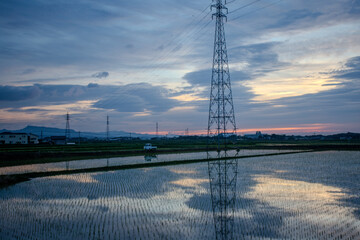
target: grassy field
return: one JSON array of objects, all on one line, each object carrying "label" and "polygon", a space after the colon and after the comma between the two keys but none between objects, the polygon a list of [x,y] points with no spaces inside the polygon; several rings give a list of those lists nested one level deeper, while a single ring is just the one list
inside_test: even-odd
[{"label": "grassy field", "polygon": [[[87,142],[79,144],[69,145],[51,145],[47,144],[31,145],[0,145],[0,152],[38,152],[42,153],[51,152],[84,152],[105,151],[109,152],[114,151],[134,151],[143,150],[144,144],[150,142],[154,145],[163,150],[176,149],[190,149],[205,148],[207,147],[207,143],[206,139],[180,139],[175,138],[171,139],[145,140],[131,140],[119,142]],[[233,141],[228,144],[228,147],[232,148],[243,147],[254,147],[254,148],[271,146],[275,147],[286,146],[295,146],[334,145],[360,145],[360,141],[286,141],[253,140],[247,140],[245,141]],[[210,147],[217,147],[217,144],[210,144]]]}]

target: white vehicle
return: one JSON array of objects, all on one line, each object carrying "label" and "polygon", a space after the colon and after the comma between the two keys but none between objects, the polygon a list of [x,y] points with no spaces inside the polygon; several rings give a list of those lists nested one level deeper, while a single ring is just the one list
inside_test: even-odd
[{"label": "white vehicle", "polygon": [[146,143],[144,147],[144,150],[151,151],[151,150],[155,150],[158,148],[156,146],[152,146],[152,144],[150,143]]}]

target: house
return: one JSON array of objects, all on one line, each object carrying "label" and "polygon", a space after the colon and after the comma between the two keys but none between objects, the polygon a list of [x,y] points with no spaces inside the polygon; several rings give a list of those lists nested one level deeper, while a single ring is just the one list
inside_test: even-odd
[{"label": "house", "polygon": [[244,138],[251,139],[259,139],[263,137],[262,133],[260,132],[262,131],[257,131],[256,134],[246,134],[245,133]]},{"label": "house", "polygon": [[37,144],[39,143],[38,138],[38,136],[34,134],[22,133],[2,132],[4,133],[0,133],[0,144]]},{"label": "house", "polygon": [[39,137],[37,135],[30,133],[29,135],[28,133],[28,138],[29,144],[39,144]]},{"label": "house", "polygon": [[65,145],[66,143],[66,137],[64,136],[51,136],[50,139],[52,140],[49,142],[55,145]]}]

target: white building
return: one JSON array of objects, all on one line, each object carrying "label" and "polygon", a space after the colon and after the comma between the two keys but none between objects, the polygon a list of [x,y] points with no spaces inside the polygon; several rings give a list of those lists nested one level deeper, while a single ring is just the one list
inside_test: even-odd
[{"label": "white building", "polygon": [[39,144],[39,137],[37,135],[30,133],[29,135],[28,133],[29,140],[29,144]]},{"label": "white building", "polygon": [[0,133],[0,144],[37,144],[39,143],[37,135],[24,133],[19,133],[3,132],[5,133]]},{"label": "white building", "polygon": [[256,134],[245,134],[244,137],[250,139],[257,139],[262,138],[263,135],[262,135],[261,131],[256,131]]}]

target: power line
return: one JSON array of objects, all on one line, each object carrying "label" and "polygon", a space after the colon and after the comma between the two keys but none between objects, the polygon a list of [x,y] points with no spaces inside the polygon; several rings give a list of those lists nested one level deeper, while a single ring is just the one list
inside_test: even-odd
[{"label": "power line", "polygon": [[275,2],[262,7],[249,12],[234,18],[229,20],[229,21],[233,21],[241,18],[245,16],[258,11],[269,7],[277,4],[282,1],[284,0],[279,0]]},{"label": "power line", "polygon": [[[168,46],[170,45],[178,39],[180,39],[183,37],[185,37],[192,33],[198,26],[211,12],[210,10],[205,16],[204,16],[199,20],[197,21],[198,18],[209,8],[211,4],[210,4],[204,8],[199,15],[196,16],[191,22],[186,25],[184,29],[182,29],[180,34],[175,34],[175,37],[170,40],[171,41],[166,41],[159,46]],[[156,59],[155,62],[161,60],[166,57],[168,56],[166,55],[174,51],[174,49],[176,49],[177,45],[176,47],[171,49],[166,52],[165,52]],[[155,65],[157,64],[152,64]]]},{"label": "power line", "polygon": [[[173,55],[177,50],[177,49],[181,48],[182,44],[188,40],[193,35],[199,34],[199,30],[200,32],[204,27],[203,28],[204,25],[201,26],[200,27],[201,22],[212,12],[209,12],[194,25],[195,26],[193,29],[182,34],[177,37],[179,39],[183,39],[179,41],[178,41],[175,46],[170,49],[166,52],[164,52],[156,61],[159,63],[154,63],[153,66],[157,66],[156,65],[160,66],[165,62],[159,62],[162,61]],[[168,44],[171,44],[177,38],[175,38]],[[212,22],[210,20],[209,22],[205,24],[207,27],[207,25]],[[160,67],[156,67],[155,70],[159,68]]]},{"label": "power line", "polygon": [[226,2],[226,5],[230,4],[238,0],[231,0],[233,1]]},{"label": "power line", "polygon": [[[153,65],[146,69],[151,69],[148,74],[150,75],[147,79],[149,82],[154,79],[156,78],[155,72],[160,69],[168,63],[171,61],[167,60],[176,54],[177,54],[176,48],[182,48],[184,54],[188,53],[191,49],[191,46],[186,46],[186,44],[190,42],[192,39],[196,41],[202,37],[204,37],[203,31],[209,26],[212,21],[210,18],[207,22],[203,23],[205,24],[200,25],[203,20],[212,12],[210,10],[209,13],[208,13],[204,16],[195,24],[196,26],[191,30],[187,33],[183,33],[183,38],[179,41],[177,42],[176,46],[172,48],[161,56],[161,57],[156,60],[153,60],[158,63],[151,64]],[[110,106],[115,104],[118,100],[115,98],[108,100],[107,103]],[[147,70],[141,70],[140,72],[144,73]],[[179,61],[174,61],[173,64],[177,63]],[[208,9],[209,5],[204,9]],[[184,43],[185,47],[181,47]],[[173,39],[171,42],[175,40]]]},{"label": "power line", "polygon": [[[185,28],[186,29],[192,28],[190,31],[184,32],[178,36],[175,37],[169,42],[165,45],[168,45],[176,42],[176,45],[171,47],[167,51],[160,55],[148,69],[152,69],[149,72],[150,76],[148,78],[149,81],[156,78],[155,72],[170,63],[173,64],[180,62],[180,55],[176,60],[172,61],[171,57],[178,54],[178,49],[182,49],[181,55],[185,54],[192,50],[191,46],[187,44],[192,40],[192,42],[196,41],[206,36],[205,34],[202,34],[212,21],[210,20],[200,25],[203,21],[211,12],[209,12],[202,17],[203,13],[210,7],[206,6],[200,13],[200,14],[191,21]],[[283,0],[279,0],[279,1],[272,3],[231,19],[229,20],[231,21],[235,20],[250,14],[257,11],[261,10],[276,4]],[[240,10],[250,6],[262,0],[256,0],[238,8],[229,13],[233,13]],[[110,105],[115,103],[116,99],[113,99],[108,102]],[[142,72],[146,72],[146,69],[141,71]],[[195,22],[195,24],[190,25]],[[232,1],[228,3],[232,3]],[[200,19],[197,21],[195,20]]]},{"label": "power line", "polygon": [[242,6],[233,10],[228,13],[229,14],[231,14],[239,10],[243,9],[256,3],[257,2],[262,1],[260,0],[256,0],[252,2]]}]

